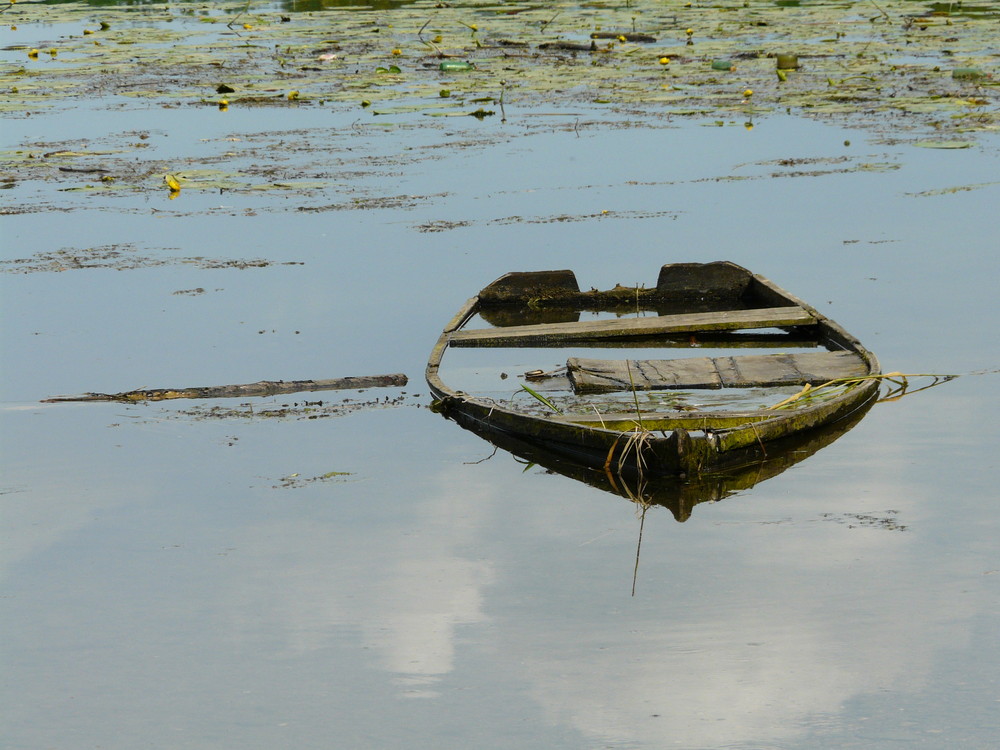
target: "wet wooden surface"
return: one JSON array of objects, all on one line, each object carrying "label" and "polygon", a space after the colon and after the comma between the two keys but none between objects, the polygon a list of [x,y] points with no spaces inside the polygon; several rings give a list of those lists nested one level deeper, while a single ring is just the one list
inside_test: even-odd
[{"label": "wet wooden surface", "polygon": [[632,389],[645,390],[680,388],[709,388],[762,387],[788,385],[818,384],[839,378],[863,376],[868,372],[863,359],[853,352],[825,352],[816,352],[656,360],[611,360],[571,358],[567,361],[569,375],[576,392],[606,392]]},{"label": "wet wooden surface", "polygon": [[458,347],[491,346],[522,346],[594,339],[612,339],[680,333],[770,328],[789,326],[813,325],[817,322],[809,312],[797,306],[691,313],[672,315],[605,319],[564,323],[542,324],[456,331],[450,336],[450,345]]},{"label": "wet wooden surface", "polygon": [[283,381],[260,381],[248,384],[200,387],[143,389],[114,393],[88,393],[71,396],[60,396],[44,399],[43,403],[90,401],[140,402],[178,399],[256,397],[326,390],[361,389],[380,387],[399,387],[407,385],[408,379],[404,373],[386,375],[364,376],[351,376],[332,379]]}]

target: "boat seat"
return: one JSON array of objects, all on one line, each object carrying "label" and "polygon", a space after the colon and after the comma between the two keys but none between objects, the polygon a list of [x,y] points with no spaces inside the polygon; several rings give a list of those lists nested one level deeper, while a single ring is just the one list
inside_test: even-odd
[{"label": "boat seat", "polygon": [[847,351],[816,352],[652,360],[607,360],[570,357],[567,362],[568,374],[576,393],[594,393],[630,390],[747,388],[826,383],[833,379],[865,376],[869,372],[866,363],[858,354]]},{"label": "boat seat", "polygon": [[450,334],[449,345],[457,347],[514,346],[528,346],[594,340],[645,337],[659,335],[816,325],[816,320],[809,312],[798,306],[689,313],[643,317],[630,317],[544,324],[514,326],[456,331]]}]

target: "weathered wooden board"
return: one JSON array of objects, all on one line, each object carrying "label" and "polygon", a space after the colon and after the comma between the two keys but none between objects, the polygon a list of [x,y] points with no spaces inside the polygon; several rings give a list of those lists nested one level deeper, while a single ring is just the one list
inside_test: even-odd
[{"label": "weathered wooden board", "polygon": [[[661,336],[653,338],[639,337],[632,339],[623,338],[598,340],[557,342],[548,341],[543,344],[547,348],[578,348],[582,345],[595,349],[614,349],[621,350],[633,348],[652,349],[690,349],[694,346],[718,349],[766,349],[815,348],[821,346],[818,337],[810,335],[810,329],[795,329],[797,331],[768,333],[738,332],[701,332],[694,334],[678,334]],[[523,346],[536,346],[533,344],[526,344]],[[504,346],[516,346],[510,344]]]},{"label": "weathered wooden board", "polygon": [[249,397],[257,397],[325,390],[360,389],[383,387],[405,386],[408,381],[406,374],[390,374],[371,376],[351,376],[333,379],[285,381],[259,381],[254,383],[218,386],[208,386],[177,388],[143,389],[110,394],[93,392],[72,396],[58,396],[42,400],[42,403],[92,401],[142,402],[179,399]]},{"label": "weathered wooden board", "polygon": [[770,328],[788,326],[813,325],[817,322],[810,313],[798,306],[691,313],[672,315],[607,319],[563,323],[530,325],[455,331],[450,338],[450,345],[458,347],[487,346],[521,346],[593,339],[614,339],[691,332]]},{"label": "weathered wooden board", "polygon": [[852,351],[830,352],[816,352],[660,360],[609,360],[570,358],[567,362],[569,376],[577,393],[594,393],[635,389],[644,390],[687,388],[769,387],[787,385],[818,384],[839,378],[863,376],[867,374],[867,367],[863,359]]}]

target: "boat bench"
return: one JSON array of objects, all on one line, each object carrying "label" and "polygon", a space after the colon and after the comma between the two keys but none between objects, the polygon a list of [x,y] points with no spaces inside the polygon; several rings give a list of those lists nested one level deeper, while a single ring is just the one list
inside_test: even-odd
[{"label": "boat bench", "polygon": [[798,306],[689,313],[642,317],[628,317],[546,324],[525,325],[455,331],[450,334],[449,345],[454,347],[525,346],[592,340],[618,339],[673,334],[816,325],[816,320],[809,312]]},{"label": "boat bench", "polygon": [[815,385],[839,378],[862,377],[868,373],[865,361],[855,353],[846,351],[818,352],[648,360],[608,360],[570,357],[567,361],[568,375],[576,393],[596,393],[629,390],[747,388],[810,384]]}]

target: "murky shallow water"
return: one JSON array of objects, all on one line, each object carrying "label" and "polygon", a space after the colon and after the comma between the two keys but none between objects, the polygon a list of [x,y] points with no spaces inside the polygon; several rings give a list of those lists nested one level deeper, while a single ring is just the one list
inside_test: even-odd
[{"label": "murky shallow water", "polygon": [[[386,130],[354,112],[123,109],[110,116],[97,106],[5,123],[4,144],[79,142],[143,131],[164,160],[197,153],[222,158],[240,143],[297,143],[309,164],[335,162],[335,185],[306,195],[197,192],[83,196],[40,182],[5,191],[6,201],[47,204],[49,210],[4,217],[4,241],[3,266],[3,494],[5,747],[326,747],[425,748],[990,747],[1000,727],[996,457],[998,413],[994,375],[967,378],[874,410],[853,431],[788,472],[717,504],[700,504],[683,525],[658,506],[645,514],[635,597],[631,595],[640,519],[632,503],[515,461],[428,410],[422,367],[438,332],[465,298],[508,269],[575,268],[582,285],[651,282],[662,262],[729,259],[764,274],[834,317],[878,354],[885,370],[962,373],[998,367],[995,297],[998,142],[986,134],[972,150],[923,150],[800,119],[770,118],[753,128],[623,117],[578,110],[558,117],[508,111],[508,121],[435,123],[410,115]],[[346,396],[395,401],[333,417],[294,410],[284,417],[203,418],[210,404],[39,404],[53,394],[368,374],[405,371],[408,387]],[[108,247],[146,261],[103,268],[37,269],[40,255]],[[205,268],[194,258],[272,261],[268,267]],[[254,410],[342,397],[254,399]]]}]

